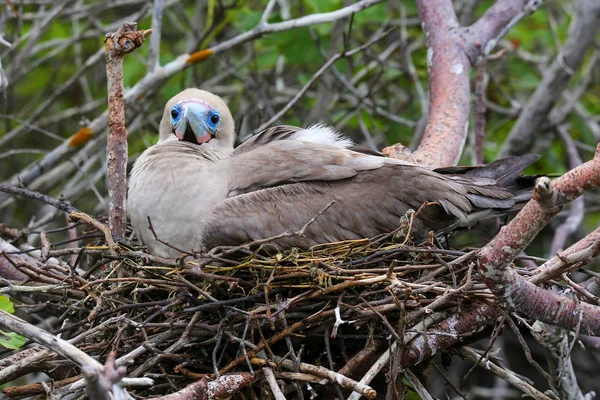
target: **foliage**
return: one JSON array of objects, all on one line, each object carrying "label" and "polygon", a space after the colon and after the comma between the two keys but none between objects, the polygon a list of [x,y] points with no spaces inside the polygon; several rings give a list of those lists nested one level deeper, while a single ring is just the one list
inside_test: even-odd
[{"label": "foliage", "polygon": [[[16,350],[20,348],[25,342],[25,338],[22,336],[12,332],[5,332],[0,329],[0,345],[7,348]],[[15,311],[12,303],[8,297],[4,295],[0,295],[0,310],[8,312],[12,314]],[[3,340],[2,336],[7,337]]]}]

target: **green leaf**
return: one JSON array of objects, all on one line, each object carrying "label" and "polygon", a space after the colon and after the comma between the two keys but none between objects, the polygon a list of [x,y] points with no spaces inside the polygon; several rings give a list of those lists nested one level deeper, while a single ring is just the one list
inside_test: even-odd
[{"label": "green leaf", "polygon": [[4,336],[8,338],[8,340],[0,338],[0,345],[10,349],[16,350],[23,346],[25,342],[25,338],[17,333],[9,332],[5,332],[0,330],[0,335]]},{"label": "green leaf", "polygon": [[[0,330],[0,346],[15,350],[19,349],[25,342],[25,338],[17,333],[9,332],[5,332]],[[2,310],[10,313],[14,313],[14,307],[8,296],[0,295],[0,310]],[[2,336],[3,336],[9,339],[3,339]]]},{"label": "green leaf", "polygon": [[4,295],[0,295],[0,310],[2,310],[8,312],[12,314],[14,313],[14,308],[12,303],[8,297]]}]

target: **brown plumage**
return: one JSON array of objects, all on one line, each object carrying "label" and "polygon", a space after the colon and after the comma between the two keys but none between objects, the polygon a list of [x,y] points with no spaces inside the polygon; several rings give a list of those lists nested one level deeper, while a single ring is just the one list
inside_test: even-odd
[{"label": "brown plumage", "polygon": [[[215,95],[196,89],[188,89],[171,99],[165,108],[158,144],[146,150],[135,163],[130,180],[128,208],[133,226],[140,239],[157,255],[176,257],[179,252],[158,242],[148,228],[148,216],[159,238],[182,250],[205,250],[217,245],[234,245],[300,229],[331,202],[336,202],[308,227],[304,237],[287,237],[274,242],[280,248],[295,246],[306,248],[319,243],[368,237],[394,230],[408,209],[418,209],[424,202],[437,202],[423,209],[414,225],[415,237],[425,236],[428,232],[471,223],[473,219],[512,209],[517,201],[526,200],[527,194],[519,194],[518,176],[525,167],[538,159],[533,155],[510,158],[480,167],[454,167],[435,170],[380,156],[353,151],[353,144],[327,127],[319,126],[307,129],[283,126],[271,128],[254,136],[234,150],[233,145],[234,131],[232,118],[225,104]],[[216,127],[211,123],[220,118]]]}]

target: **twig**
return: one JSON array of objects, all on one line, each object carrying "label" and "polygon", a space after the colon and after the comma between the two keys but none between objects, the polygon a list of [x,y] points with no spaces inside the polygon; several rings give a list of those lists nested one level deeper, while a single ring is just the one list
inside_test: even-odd
[{"label": "twig", "polygon": [[259,126],[254,132],[259,132],[265,129],[278,120],[290,109],[294,106],[312,85],[319,78],[338,60],[345,57],[350,57],[360,52],[369,47],[391,33],[395,29],[389,29],[381,34],[373,38],[368,42],[352,50],[344,51],[333,56],[322,66],[319,69],[303,87],[280,111],[267,121]]},{"label": "twig", "polygon": [[[556,228],[553,240],[550,249],[550,254],[555,254],[563,250],[569,235],[576,231],[583,221],[585,210],[583,197],[579,197],[572,202],[569,214],[566,220],[561,225]],[[557,129],[560,137],[565,144],[569,160],[568,164],[570,169],[573,169],[582,164],[582,160],[578,153],[577,149],[573,140],[569,134],[565,126],[559,126]]]},{"label": "twig", "polygon": [[44,194],[24,188],[20,188],[12,185],[0,184],[0,191],[6,193],[13,194],[43,202],[52,206],[60,210],[68,213],[81,212],[81,211],[66,202],[56,199]]},{"label": "twig", "polygon": [[[277,383],[275,375],[272,368],[266,363],[262,368],[263,372],[268,383],[275,400],[286,400],[286,398],[281,390],[281,389]],[[266,355],[264,351],[257,353],[260,358],[266,359]],[[250,360],[251,365],[253,360]]]},{"label": "twig", "polygon": [[460,396],[463,400],[467,400],[467,395],[461,391],[447,375],[435,362],[432,364],[437,371],[444,379],[449,386],[454,390],[456,394]]},{"label": "twig", "polygon": [[484,146],[486,115],[486,91],[488,80],[486,72],[487,65],[487,61],[482,61],[477,65],[475,81],[475,88],[474,92],[475,96],[475,113],[474,118],[475,122],[474,133],[474,158],[475,164],[482,164],[484,160],[483,156]]},{"label": "twig", "polygon": [[[28,385],[7,387],[2,390],[3,394],[10,398],[18,397],[33,396],[43,394],[44,390],[41,383],[26,384]],[[76,376],[57,381],[45,382],[47,385],[51,385],[52,388],[59,388],[66,385],[70,384],[83,378],[82,375],[76,375]]]},{"label": "twig", "polygon": [[224,51],[240,44],[269,33],[279,32],[328,22],[333,22],[339,19],[342,19],[360,11],[382,2],[384,0],[362,0],[355,3],[334,11],[326,13],[308,15],[303,17],[272,24],[264,22],[259,23],[256,27],[251,30],[210,48],[211,54]]},{"label": "twig", "polygon": [[[368,386],[355,381],[340,374],[325,368],[301,362],[298,366],[301,372],[306,373],[328,379],[331,383],[336,383],[345,388],[351,389],[359,393],[367,399],[374,400],[377,394],[372,388]],[[275,360],[280,366],[287,369],[294,370],[294,366],[292,360],[284,360],[280,357],[276,357]],[[251,359],[251,363],[259,365],[263,365],[269,361],[262,358],[258,358],[256,357]]]},{"label": "twig", "polygon": [[[387,351],[383,353],[359,382],[366,385],[370,383],[389,362],[390,356],[398,344],[395,340]],[[419,330],[425,330],[435,322],[443,318],[445,314],[439,312],[428,316],[421,322],[415,325],[412,329]],[[404,342],[407,343],[419,335],[416,333],[406,333],[404,336]],[[348,397],[348,400],[358,400],[361,394],[355,391]]]},{"label": "twig", "polygon": [[163,11],[165,4],[165,0],[154,0],[152,15],[152,22],[151,29],[152,35],[150,39],[150,47],[147,62],[147,73],[153,73],[156,68],[159,67],[160,44],[162,31],[162,23]]},{"label": "twig", "polygon": [[538,372],[542,376],[547,380],[551,388],[554,389],[552,379],[548,373],[532,358],[531,352],[525,340],[521,334],[518,327],[515,323],[510,316],[506,316],[505,320],[507,321],[511,329],[516,336],[519,343],[523,349],[524,353],[529,364],[533,366]]},{"label": "twig", "polygon": [[466,346],[460,349],[460,353],[468,359],[493,373],[503,379],[507,382],[528,395],[537,400],[551,400],[551,398],[547,396],[513,373],[495,364],[488,359],[481,359],[480,355],[473,349]]},{"label": "twig", "polygon": [[420,397],[421,399],[428,400],[433,400],[433,398],[427,390],[420,381],[410,369],[406,369],[404,372],[404,376],[411,385],[415,391]]}]

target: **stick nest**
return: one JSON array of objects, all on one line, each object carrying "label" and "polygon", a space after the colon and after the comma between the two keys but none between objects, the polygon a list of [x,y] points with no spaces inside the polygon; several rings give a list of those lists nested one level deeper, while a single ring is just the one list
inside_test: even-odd
[{"label": "stick nest", "polygon": [[[39,291],[19,294],[22,310],[44,317],[55,316],[54,332],[71,341],[80,349],[103,362],[111,351],[124,360],[129,377],[151,377],[155,381],[152,387],[129,388],[130,393],[140,397],[158,396],[176,392],[200,379],[212,380],[223,374],[245,374],[253,384],[235,395],[248,399],[248,391],[269,390],[262,368],[269,367],[292,399],[312,391],[349,395],[353,385],[332,386],[327,373],[344,375],[358,381],[393,342],[400,343],[394,350],[403,354],[402,361],[395,366],[385,363],[372,387],[385,385],[385,373],[415,364],[423,359],[422,349],[408,339],[426,335],[435,339],[447,337],[452,343],[465,339],[441,322],[459,312],[467,312],[475,305],[492,304],[492,296],[474,270],[474,252],[444,249],[434,237],[418,245],[409,243],[411,218],[407,218],[396,232],[379,238],[331,243],[306,250],[268,251],[268,244],[213,249],[208,255],[172,260],[161,259],[134,248],[107,246],[103,239],[78,249],[51,250],[37,258],[38,263],[14,262],[15,266],[30,279],[21,286],[40,287]],[[58,381],[70,382],[80,371],[51,354],[37,368]]]}]

